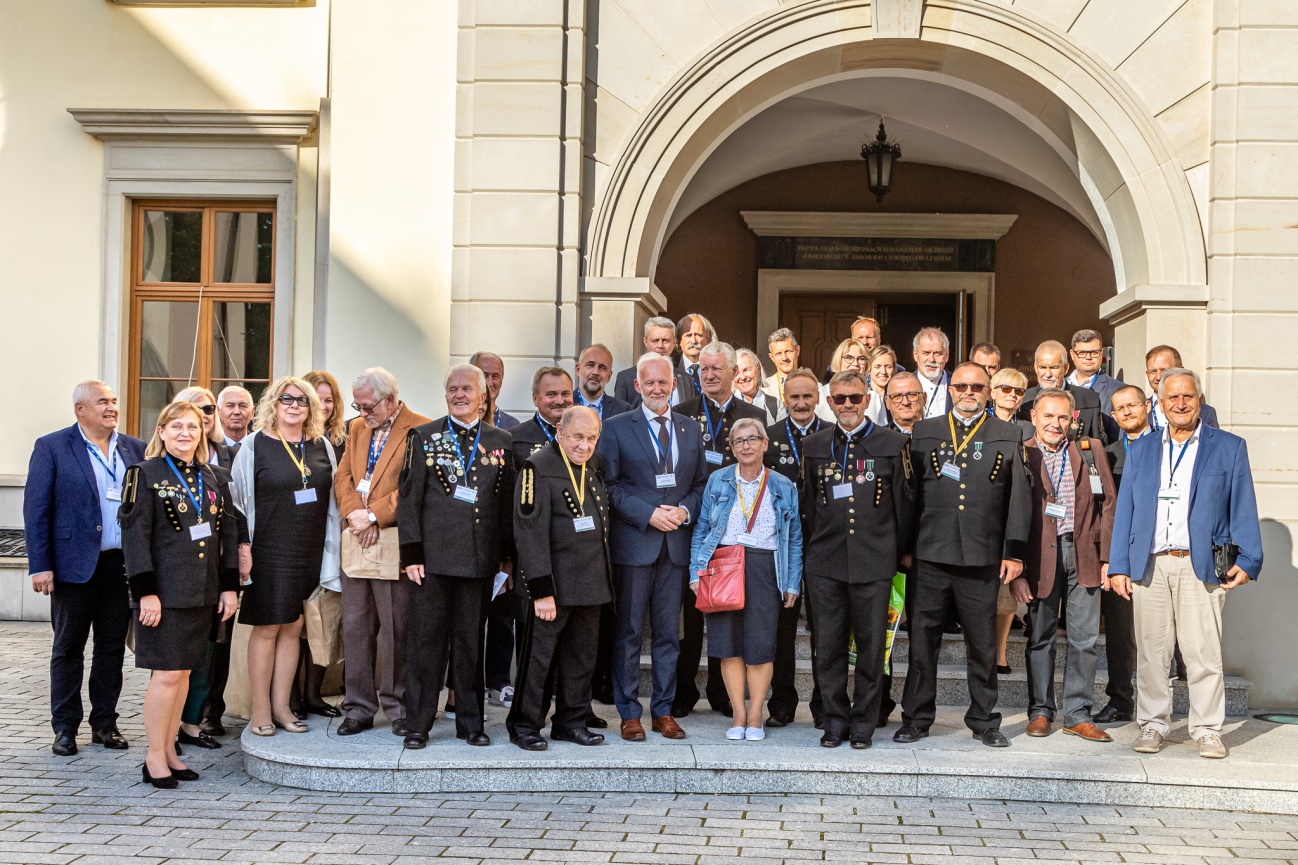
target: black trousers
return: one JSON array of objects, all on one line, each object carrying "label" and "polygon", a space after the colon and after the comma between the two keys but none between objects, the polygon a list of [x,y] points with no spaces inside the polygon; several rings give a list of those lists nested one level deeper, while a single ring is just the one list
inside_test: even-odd
[{"label": "black trousers", "polygon": [[233,620],[226,623],[225,638],[223,642],[212,643],[209,671],[208,670],[209,693],[203,704],[201,715],[202,721],[220,724],[226,708],[225,695],[229,674]]},{"label": "black trousers", "polygon": [[1109,706],[1122,713],[1135,714],[1134,678],[1136,671],[1137,654],[1134,630],[1133,601],[1123,598],[1113,591],[1101,592],[1101,614],[1104,622],[1105,644],[1108,673],[1106,692]]},{"label": "black trousers", "polygon": [[595,666],[592,681],[592,694],[594,698],[609,704],[614,703],[612,682],[614,662],[616,651],[617,625],[616,604],[610,603],[600,606],[598,642]]},{"label": "black trousers", "polygon": [[802,599],[800,594],[793,606],[788,608],[781,606],[776,629],[776,650],[772,681],[772,694],[768,704],[768,714],[791,718],[795,715],[800,700],[796,687],[796,642]]},{"label": "black trousers", "polygon": [[584,729],[591,712],[591,684],[598,646],[601,606],[558,606],[554,621],[543,621],[533,613],[523,622],[521,640],[523,651],[513,703],[506,722],[511,739],[522,733],[538,733],[544,727],[552,693],[556,708],[552,720],[552,732]]},{"label": "black trousers", "polygon": [[[890,581],[851,583],[806,573],[803,578],[809,583],[809,596],[816,622],[813,638],[816,671],[821,692],[824,733],[870,738],[877,726],[883,681],[883,663]],[[857,656],[853,699],[849,705],[847,691],[849,639],[855,634]]]},{"label": "black trousers", "polygon": [[931,562],[920,559],[917,564],[914,581],[915,597],[912,607],[913,615],[910,631],[910,660],[903,698],[903,721],[926,731],[935,720],[938,661],[944,621],[949,608],[954,607],[964,637],[967,657],[967,679],[971,702],[965,717],[966,725],[977,734],[1000,726],[1001,716],[995,710],[998,694],[996,671],[996,604],[999,585],[999,565],[967,567]]},{"label": "black trousers", "polygon": [[[489,601],[486,620],[485,655],[485,685],[488,690],[500,690],[513,682],[513,666],[516,656],[515,621],[521,620],[519,598],[511,589],[504,589],[499,596]],[[521,646],[517,653],[521,656]]]},{"label": "black trousers", "polygon": [[117,705],[122,687],[125,644],[131,613],[123,555],[120,549],[100,552],[92,577],[85,583],[55,582],[51,596],[51,620],[54,636],[50,663],[51,725],[55,732],[77,733],[84,714],[81,692],[84,670],[84,652],[87,640],[93,629],[94,641],[88,687],[91,709],[88,721],[93,732],[117,727]]},{"label": "black trousers", "polygon": [[[691,708],[697,703],[700,693],[697,684],[698,669],[702,656],[705,616],[696,607],[696,595],[689,585],[689,576],[686,572],[682,589],[683,630],[677,667],[676,684],[676,695],[673,705]],[[709,705],[719,712],[730,704],[720,669],[720,659],[709,657],[706,690]]]},{"label": "black trousers", "polygon": [[483,632],[492,580],[485,578],[464,578],[426,573],[421,585],[410,584],[408,591],[405,712],[409,732],[427,735],[435,719],[449,651],[450,655],[449,675],[445,679],[456,695],[456,732],[462,737],[483,731],[484,695],[483,662]]}]

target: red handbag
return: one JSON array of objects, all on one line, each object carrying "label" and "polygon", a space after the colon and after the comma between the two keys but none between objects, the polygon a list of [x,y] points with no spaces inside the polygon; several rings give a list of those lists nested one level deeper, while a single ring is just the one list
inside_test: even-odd
[{"label": "red handbag", "polygon": [[[745,556],[746,548],[741,544],[717,547],[706,569],[699,572],[700,579],[696,590],[696,608],[705,614],[742,610],[745,605]],[[766,489],[768,477],[764,476],[748,520],[746,531],[751,534]],[[765,474],[769,475],[769,469],[764,469]]]}]

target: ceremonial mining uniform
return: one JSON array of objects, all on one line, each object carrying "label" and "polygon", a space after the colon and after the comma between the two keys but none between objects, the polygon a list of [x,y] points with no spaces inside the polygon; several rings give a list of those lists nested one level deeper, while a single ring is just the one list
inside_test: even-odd
[{"label": "ceremonial mining uniform", "polygon": [[149,459],[127,470],[118,517],[122,532],[122,545],[133,610],[138,610],[141,598],[157,594],[163,610],[157,627],[136,626],[136,667],[158,670],[192,670],[205,663],[220,593],[238,589],[238,529],[232,516],[227,484],[221,481],[211,466],[186,464],[168,455]]},{"label": "ceremonial mining uniform", "polygon": [[[768,711],[778,726],[791,721],[796,712],[799,699],[796,687],[796,641],[801,609],[806,589],[804,582],[803,592],[798,595],[793,607],[781,607],[777,624],[776,651],[772,681],[772,694],[768,704]],[[767,427],[769,445],[764,461],[766,465],[787,478],[800,487],[802,480],[803,448],[807,437],[819,431],[826,424],[818,417],[814,417],[805,432],[788,416]],[[820,691],[817,685],[813,690],[810,707],[815,718],[821,715]],[[811,627],[810,616],[807,624]]]},{"label": "ceremonial mining uniform", "polygon": [[556,433],[556,427],[537,414],[509,430],[514,458],[514,465],[519,468],[526,460],[552,442]]},{"label": "ceremonial mining uniform", "polygon": [[456,695],[456,730],[460,739],[483,734],[483,669],[482,632],[494,578],[501,562],[512,557],[512,503],[514,468],[510,434],[478,422],[468,429],[447,417],[414,428],[409,434],[400,484],[397,512],[402,566],[425,565],[423,584],[410,586],[408,611],[406,717],[409,734],[425,737],[435,719],[449,643],[452,661],[448,683]]},{"label": "ceremonial mining uniform", "polygon": [[[729,432],[735,421],[746,417],[755,419],[765,427],[766,415],[764,410],[732,395],[722,407],[704,394],[681,403],[675,412],[694,418],[701,425],[707,476],[721,467],[736,464],[729,442]],[[704,615],[696,608],[694,591],[689,589],[688,574],[682,590],[683,626],[677,670],[676,696],[672,712],[679,717],[687,716],[699,698],[697,675],[703,647]],[[709,704],[715,710],[730,713],[730,704],[721,674],[719,659],[709,657],[706,689]]]},{"label": "ceremonial mining uniform", "polygon": [[[814,663],[823,702],[823,728],[827,738],[870,741],[879,719],[890,586],[910,541],[917,484],[907,437],[867,421],[850,433],[837,426],[808,437],[805,444],[802,507],[805,524],[804,573],[815,624],[813,631]],[[854,634],[856,643],[856,668],[853,700],[849,708],[847,693],[848,639]]]},{"label": "ceremonial mining uniform", "polygon": [[935,718],[938,656],[948,606],[955,608],[967,649],[967,676],[971,703],[964,720],[976,736],[999,728],[1001,717],[995,710],[997,696],[995,622],[1001,560],[1024,560],[1033,512],[1031,482],[1019,427],[982,413],[966,421],[952,412],[916,423],[911,437],[912,457],[920,481],[918,526],[913,545],[916,567],[910,631],[910,661],[903,698],[903,722],[926,732]]},{"label": "ceremonial mining uniform", "polygon": [[[552,682],[556,704],[551,735],[559,737],[584,727],[591,712],[591,681],[596,659],[601,608],[612,601],[612,570],[608,547],[608,497],[601,475],[588,464],[577,467],[568,462],[557,443],[542,448],[522,464],[517,480],[513,518],[518,571],[529,603],[521,634],[522,654],[513,703],[506,723],[512,740],[520,733],[540,734],[549,704],[547,682]],[[535,615],[530,602],[554,597],[557,617],[545,622]]]}]

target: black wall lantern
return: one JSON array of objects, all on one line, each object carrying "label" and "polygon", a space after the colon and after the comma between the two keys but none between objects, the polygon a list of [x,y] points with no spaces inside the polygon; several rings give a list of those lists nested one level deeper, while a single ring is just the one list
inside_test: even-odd
[{"label": "black wall lantern", "polygon": [[882,118],[881,118],[875,140],[861,146],[861,158],[866,161],[869,192],[875,194],[877,203],[881,203],[885,195],[891,190],[895,162],[901,158],[901,147],[894,143],[889,143]]}]

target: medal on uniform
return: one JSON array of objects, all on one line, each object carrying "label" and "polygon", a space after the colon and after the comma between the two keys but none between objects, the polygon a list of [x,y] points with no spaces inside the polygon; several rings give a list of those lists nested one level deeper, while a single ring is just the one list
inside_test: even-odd
[{"label": "medal on uniform", "polygon": [[972,456],[973,460],[980,460],[983,456],[982,452],[983,444],[982,442],[974,442],[974,452]]},{"label": "medal on uniform", "polygon": [[868,481],[873,481],[875,478],[874,468],[875,460],[865,460],[865,467],[866,471],[865,478]]},{"label": "medal on uniform", "polygon": [[186,513],[188,509],[188,505],[183,501],[178,501],[176,507],[178,512],[182,513]]},{"label": "medal on uniform", "polygon": [[304,477],[311,477],[312,472],[309,466],[304,466],[303,473]]},{"label": "medal on uniform", "polygon": [[706,443],[710,442],[712,438],[711,434],[708,432],[704,432],[702,435],[702,440]]},{"label": "medal on uniform", "polygon": [[855,479],[857,484],[864,484],[866,480],[865,469],[866,460],[857,460],[857,474]]},{"label": "medal on uniform", "polygon": [[211,504],[210,509],[210,513],[215,516],[218,512],[218,506],[215,504]]}]

